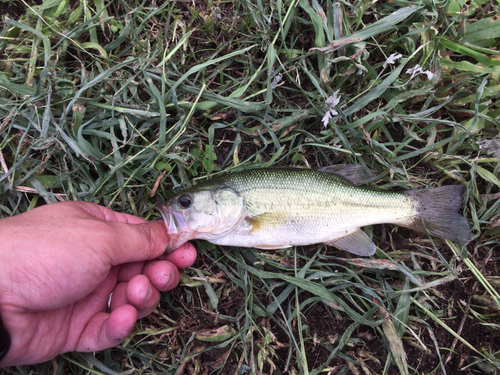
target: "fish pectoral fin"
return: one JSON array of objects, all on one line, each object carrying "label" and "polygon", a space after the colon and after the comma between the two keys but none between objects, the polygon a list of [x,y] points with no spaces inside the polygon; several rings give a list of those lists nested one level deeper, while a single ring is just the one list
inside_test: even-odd
[{"label": "fish pectoral fin", "polygon": [[250,232],[254,233],[265,228],[272,229],[268,227],[278,227],[281,225],[286,223],[288,219],[288,213],[284,211],[275,211],[273,212],[267,212],[262,214],[247,218],[246,220],[251,226]]},{"label": "fish pectoral fin", "polygon": [[350,233],[343,237],[334,239],[325,243],[327,244],[352,253],[357,255],[364,256],[369,256],[373,255],[376,251],[376,247],[372,240],[359,228],[354,231]]},{"label": "fish pectoral fin", "polygon": [[268,250],[281,249],[293,247],[290,245],[253,245],[252,247],[254,248]]}]

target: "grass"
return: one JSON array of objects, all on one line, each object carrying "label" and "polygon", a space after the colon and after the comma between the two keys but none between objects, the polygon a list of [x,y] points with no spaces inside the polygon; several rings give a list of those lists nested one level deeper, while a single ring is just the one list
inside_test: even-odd
[{"label": "grass", "polygon": [[[291,0],[249,1],[161,2],[122,0],[11,2],[0,0],[4,9],[27,8],[19,20],[4,14],[0,40],[0,218],[20,213],[39,205],[64,200],[90,201],[152,220],[160,218],[153,206],[178,189],[226,171],[269,166],[318,167],[337,163],[364,164],[379,174],[373,188],[393,191],[459,183],[467,187],[463,212],[471,224],[473,239],[467,246],[431,238],[391,225],[364,228],[379,246],[375,258],[357,259],[321,245],[278,251],[219,247],[200,242],[198,263],[183,273],[181,287],[164,295],[156,313],[140,322],[128,340],[116,348],[93,354],[68,353],[42,365],[7,369],[7,373],[74,374],[157,373],[180,374],[500,374],[499,258],[500,198],[499,81],[500,3],[496,0],[353,2]],[[326,100],[337,91],[341,101],[331,108]],[[413,75],[406,70],[419,66],[430,73]],[[336,110],[324,127],[322,120],[329,109]],[[387,64],[390,55],[399,53],[401,58]]]}]

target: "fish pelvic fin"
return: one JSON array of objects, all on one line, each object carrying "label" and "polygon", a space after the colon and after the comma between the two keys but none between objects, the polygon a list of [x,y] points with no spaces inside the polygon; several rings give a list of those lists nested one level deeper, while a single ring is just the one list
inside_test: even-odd
[{"label": "fish pelvic fin", "polygon": [[326,244],[352,253],[357,255],[364,256],[370,256],[376,253],[376,247],[372,240],[359,228],[356,228],[354,231],[342,237],[334,239],[330,241],[326,242]]},{"label": "fish pelvic fin", "polygon": [[469,224],[465,218],[457,212],[462,204],[462,196],[464,187],[461,185],[452,185],[435,188],[413,190],[407,191],[406,194],[413,198],[418,204],[419,217],[414,219],[410,224],[395,223],[420,232],[426,233],[452,241],[465,243],[471,240],[471,233]]},{"label": "fish pelvic fin", "polygon": [[292,245],[288,245],[284,244],[285,245],[253,245],[252,247],[254,248],[266,250],[283,249],[292,247]]}]

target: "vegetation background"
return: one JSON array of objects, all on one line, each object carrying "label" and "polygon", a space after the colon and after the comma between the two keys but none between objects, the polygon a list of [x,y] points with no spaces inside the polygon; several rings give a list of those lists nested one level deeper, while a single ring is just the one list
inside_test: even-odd
[{"label": "vegetation background", "polygon": [[13,374],[500,374],[499,255],[500,211],[500,138],[499,134],[500,8],[499,0],[349,1],[323,0],[174,0],[0,0],[0,218],[20,213],[40,205],[65,200],[90,201],[152,220],[160,218],[154,206],[174,191],[225,171],[272,166],[318,167],[337,163],[364,164],[379,174],[372,188],[395,191],[460,183],[466,187],[463,212],[471,224],[473,240],[467,245],[441,240],[389,225],[364,228],[379,246],[375,257],[361,259],[320,245],[276,251],[218,247],[198,241],[199,260],[182,274],[182,286],[164,296],[155,313],[137,324],[135,331],[121,346],[100,353],[63,355],[48,363],[4,370]]}]

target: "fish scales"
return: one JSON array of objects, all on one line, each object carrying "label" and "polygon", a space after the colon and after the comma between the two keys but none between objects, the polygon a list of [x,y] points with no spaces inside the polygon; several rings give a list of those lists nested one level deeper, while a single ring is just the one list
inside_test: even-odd
[{"label": "fish scales", "polygon": [[[271,249],[323,242],[360,255],[372,255],[376,249],[374,243],[360,230],[362,226],[385,223],[393,223],[454,240],[468,240],[470,230],[465,219],[456,212],[461,204],[462,186],[453,186],[404,192],[382,192],[356,186],[339,175],[322,171],[293,168],[269,168],[232,173],[203,182],[176,195],[160,206],[169,233],[174,239],[169,248],[191,238],[206,239],[219,245],[244,246]],[[454,222],[457,228],[450,230],[441,223],[442,219]]]},{"label": "fish scales", "polygon": [[[297,169],[281,169],[277,170],[253,170],[240,173],[236,176],[228,175],[220,180],[223,184],[232,188],[245,199],[250,218],[271,212],[280,213],[276,215],[265,215],[259,223],[260,228],[264,227],[268,230],[255,231],[251,233],[254,244],[263,243],[271,244],[276,242],[288,244],[301,244],[324,242],[332,238],[332,232],[343,234],[362,225],[377,224],[391,222],[400,222],[403,218],[408,221],[417,214],[417,203],[401,193],[384,193],[358,188],[336,175],[316,171],[306,174]],[[224,243],[234,241],[235,237],[225,239]],[[238,237],[246,236],[245,232]],[[304,232],[309,233],[304,237]]]}]

